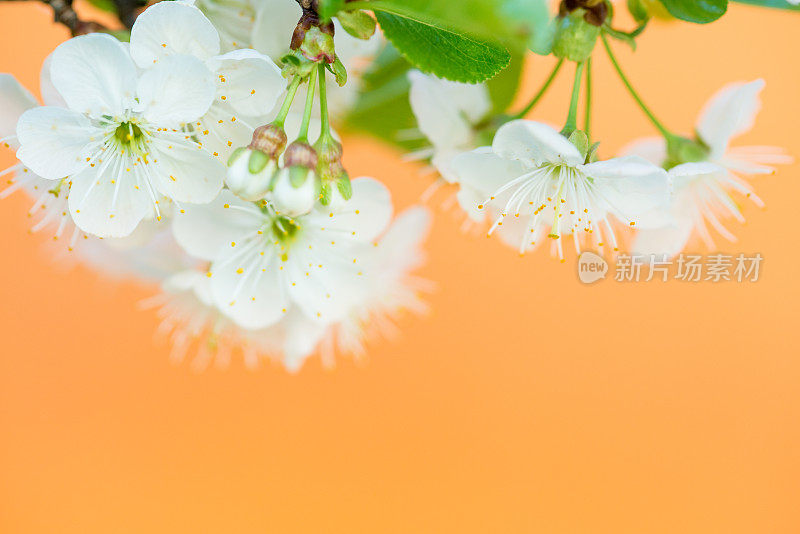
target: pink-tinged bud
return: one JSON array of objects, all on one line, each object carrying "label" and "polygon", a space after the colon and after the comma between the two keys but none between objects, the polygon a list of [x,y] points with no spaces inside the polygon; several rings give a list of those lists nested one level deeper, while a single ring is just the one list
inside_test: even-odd
[{"label": "pink-tinged bud", "polygon": [[251,142],[247,147],[251,149],[260,151],[266,154],[271,158],[276,159],[283,151],[286,145],[287,140],[287,136],[284,130],[279,126],[272,124],[268,124],[257,127],[253,134]]}]

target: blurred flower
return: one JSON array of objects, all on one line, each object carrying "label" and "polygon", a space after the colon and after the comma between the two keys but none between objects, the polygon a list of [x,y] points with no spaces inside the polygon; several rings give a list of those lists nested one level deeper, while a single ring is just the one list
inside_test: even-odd
[{"label": "blurred flower", "polygon": [[[679,163],[668,170],[673,186],[672,202],[666,214],[654,212],[653,217],[661,221],[660,227],[644,229],[638,232],[634,245],[634,252],[641,254],[675,255],[683,249],[693,234],[699,235],[709,249],[715,246],[706,222],[728,240],[735,241],[736,237],[723,225],[722,220],[732,217],[743,223],[745,219],[730,193],[737,192],[752,200],[757,206],[764,206],[762,201],[740,174],[770,174],[774,172],[773,164],[790,163],[791,159],[780,149],[764,146],[729,148],[730,139],[751,129],[760,106],[759,95],[765,84],[762,79],[747,83],[740,82],[726,85],[710,99],[697,122],[696,131],[699,140],[707,149],[705,157],[702,161]],[[664,164],[668,158],[665,140],[659,138],[638,141],[623,149],[624,153],[640,155],[658,164]]]},{"label": "blurred flower", "polygon": [[564,136],[545,124],[526,120],[514,120],[502,126],[494,137],[493,144],[456,157],[453,164],[459,183],[484,198],[468,207],[474,214],[487,213],[493,221],[489,234],[498,229],[502,240],[522,253],[533,248],[545,237],[553,239],[559,257],[564,261],[562,236],[572,234],[576,252],[581,252],[581,234],[592,237],[595,246],[601,249],[609,242],[616,250],[617,244],[612,224],[612,217],[634,226],[638,217],[667,203],[670,194],[666,171],[641,158],[632,156],[585,164],[586,156]]},{"label": "blurred flower", "polygon": [[363,354],[364,343],[375,335],[394,335],[394,320],[402,311],[423,312],[426,308],[419,295],[428,289],[428,283],[410,274],[422,264],[421,244],[430,224],[430,216],[424,208],[413,208],[402,214],[376,242],[357,244],[363,276],[359,277],[358,284],[347,287],[349,304],[338,319],[329,322],[310,317],[298,302],[290,302],[278,321],[266,327],[249,328],[238,323],[220,306],[213,289],[214,277],[195,270],[179,272],[163,282],[161,294],[145,302],[145,307],[155,308],[162,321],[158,331],[168,336],[173,348],[173,359],[180,360],[190,357],[195,368],[203,369],[213,361],[224,367],[236,351],[241,352],[248,367],[255,367],[261,359],[266,358],[279,362],[290,372],[296,372],[315,351],[321,351],[324,363],[332,364],[335,351],[359,356]]},{"label": "blurred flower", "polygon": [[409,100],[420,130],[430,142],[432,146],[431,161],[445,180],[450,183],[455,182],[457,178],[451,166],[452,160],[457,154],[474,149],[477,145],[477,136],[475,128],[492,109],[488,91],[484,84],[466,84],[445,80],[413,70],[407,73],[410,81]]}]

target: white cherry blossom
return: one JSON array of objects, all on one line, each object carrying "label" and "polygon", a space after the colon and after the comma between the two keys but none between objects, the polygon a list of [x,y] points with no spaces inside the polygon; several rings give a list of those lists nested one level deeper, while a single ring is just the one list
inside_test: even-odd
[{"label": "white cherry blossom", "polygon": [[192,255],[210,261],[211,290],[216,306],[243,328],[257,329],[276,323],[295,304],[311,321],[328,322],[340,318],[349,306],[353,288],[364,274],[359,246],[373,241],[388,226],[392,209],[388,190],[377,181],[367,178],[353,180],[353,196],[349,201],[332,203],[329,207],[318,205],[308,214],[293,218],[277,213],[272,205],[265,201],[254,203],[245,202],[225,190],[213,204],[187,207],[186,212],[174,218],[173,229],[178,242]]},{"label": "white cherry blossom", "polygon": [[[675,255],[682,250],[694,235],[698,235],[710,250],[715,246],[711,232],[712,228],[728,240],[735,242],[736,238],[722,222],[730,217],[744,223],[744,217],[732,194],[736,193],[750,199],[757,207],[764,204],[743,176],[774,173],[773,164],[791,163],[791,159],[780,149],[763,146],[730,148],[730,139],[751,129],[760,106],[759,95],[765,85],[762,79],[747,83],[742,82],[726,85],[711,98],[700,115],[696,127],[697,137],[709,149],[705,161],[681,163],[670,168],[669,173],[673,187],[673,194],[667,217],[657,212],[652,215],[668,223],[639,231],[634,244],[634,252],[641,254]],[[645,139],[632,144],[622,151],[629,154],[638,154],[660,165],[667,161],[666,144],[663,139]]]},{"label": "white cherry blossom", "polygon": [[204,115],[213,100],[214,86],[212,75],[199,60],[190,56],[174,56],[139,74],[125,47],[109,35],[93,34],[71,39],[59,46],[53,54],[51,73],[53,85],[69,107],[46,106],[29,109],[19,120],[17,131],[20,147],[17,157],[31,170],[48,180],[62,180],[68,177],[71,184],[69,205],[73,220],[84,230],[99,236],[120,237],[131,233],[143,218],[159,214],[159,202],[165,197],[180,202],[208,202],[217,195],[222,185],[223,165],[200,146],[181,126]]},{"label": "white cherry blossom", "polygon": [[454,183],[458,178],[452,168],[452,160],[457,154],[472,150],[478,146],[475,126],[485,119],[491,108],[491,102],[485,84],[468,84],[450,81],[413,70],[407,74],[410,82],[409,97],[410,104],[420,130],[432,145],[430,149],[419,152],[419,156],[430,156],[432,164],[447,182]]},{"label": "white cherry blossom", "polygon": [[558,256],[564,261],[563,237],[571,235],[576,251],[582,251],[581,241],[590,240],[597,249],[617,248],[617,240],[612,226],[613,218],[633,227],[640,217],[667,204],[669,197],[669,187],[666,171],[642,158],[633,156],[585,164],[585,156],[565,137],[546,124],[525,120],[514,120],[502,126],[495,136],[491,147],[483,147],[456,157],[453,164],[460,185],[476,192],[469,208],[476,214],[486,212],[493,223],[488,234],[498,230],[502,240],[522,253],[533,248],[546,239],[552,240]]},{"label": "white cherry blossom", "polygon": [[252,49],[230,50],[220,56],[220,37],[212,22],[207,19],[200,10],[185,2],[171,1],[153,5],[140,15],[131,33],[131,55],[139,68],[146,68],[162,59],[175,55],[190,55],[200,59],[213,74],[216,88],[212,104],[205,114],[191,125],[199,141],[208,151],[226,161],[235,148],[247,144],[254,129],[273,108],[285,85],[278,66],[268,57]]},{"label": "white cherry blossom", "polygon": [[255,367],[263,358],[278,362],[291,372],[296,372],[313,353],[319,352],[325,365],[333,364],[335,352],[361,357],[364,353],[364,343],[377,336],[392,336],[396,334],[395,319],[404,311],[422,313],[427,309],[420,295],[430,290],[430,283],[412,274],[424,261],[421,245],[430,224],[430,214],[423,208],[413,208],[399,216],[377,242],[360,244],[359,258],[369,267],[359,279],[359,284],[349,288],[351,304],[339,320],[328,322],[310,318],[299,305],[292,303],[277,323],[263,328],[250,329],[242,327],[221,311],[214,297],[212,286],[213,276],[194,270],[178,272],[163,283],[161,294],[148,300],[144,306],[156,308],[162,322],[158,331],[167,336],[172,344],[172,355],[175,360],[191,359],[194,367],[200,369],[207,367],[212,361],[221,366],[227,365],[234,353],[241,352],[247,367]]}]

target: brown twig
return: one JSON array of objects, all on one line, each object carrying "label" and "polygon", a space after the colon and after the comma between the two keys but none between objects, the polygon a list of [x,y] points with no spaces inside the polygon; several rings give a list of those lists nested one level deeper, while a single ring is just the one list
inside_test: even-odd
[{"label": "brown twig", "polygon": [[[93,21],[84,21],[79,18],[72,6],[72,0],[40,0],[44,3],[51,7],[54,12],[54,21],[64,25],[68,28],[73,36],[108,30],[102,25]],[[5,1],[13,1],[11,0],[0,0],[0,2]]]}]

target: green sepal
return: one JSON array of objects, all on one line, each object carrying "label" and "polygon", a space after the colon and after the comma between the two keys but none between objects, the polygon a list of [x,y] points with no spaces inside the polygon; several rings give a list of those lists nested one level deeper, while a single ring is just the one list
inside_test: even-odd
[{"label": "green sepal", "polygon": [[346,172],[337,179],[337,186],[338,190],[341,195],[345,200],[349,200],[352,196],[352,187],[350,179],[348,174]]},{"label": "green sepal", "polygon": [[627,0],[627,4],[628,10],[636,22],[640,24],[650,19],[650,15],[647,9],[644,5],[641,0]]},{"label": "green sepal", "polygon": [[599,142],[595,142],[590,147],[586,156],[585,163],[593,163],[599,159],[598,152],[598,148],[600,144]]},{"label": "green sepal", "polygon": [[585,160],[589,150],[589,140],[587,135],[584,131],[580,130],[574,130],[570,135],[568,139],[579,151],[584,159]]},{"label": "green sepal", "polygon": [[252,174],[256,174],[262,171],[266,167],[270,160],[269,156],[265,153],[257,150],[252,150],[248,162],[248,171]]},{"label": "green sepal", "polygon": [[305,182],[310,172],[309,168],[298,166],[293,166],[289,168],[289,177],[290,183],[294,188],[298,188],[302,186]]},{"label": "green sepal", "polygon": [[329,205],[332,199],[332,191],[331,187],[330,182],[326,181],[322,181],[321,186],[319,200],[320,198],[320,204],[325,205],[325,206]]},{"label": "green sepal", "polygon": [[228,159],[227,164],[229,166],[233,164],[235,160],[236,160],[248,149],[245,147],[237,147],[231,154]]},{"label": "green sepal", "polygon": [[345,67],[338,55],[337,55],[333,63],[329,67],[334,74],[336,83],[341,87],[346,84],[348,75]]}]

